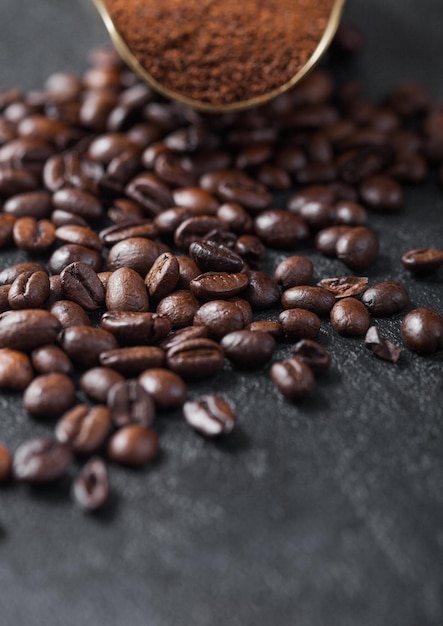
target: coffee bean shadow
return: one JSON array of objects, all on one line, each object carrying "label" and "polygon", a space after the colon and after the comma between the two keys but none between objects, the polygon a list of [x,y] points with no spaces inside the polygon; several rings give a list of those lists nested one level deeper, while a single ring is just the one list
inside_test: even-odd
[{"label": "coffee bean shadow", "polygon": [[70,498],[70,490],[71,482],[68,477],[64,477],[48,483],[36,484],[32,484],[28,486],[28,492],[31,499],[42,501],[50,505],[55,506],[66,503]]},{"label": "coffee bean shadow", "polygon": [[0,542],[6,539],[8,534],[5,527],[1,524],[0,525]]},{"label": "coffee bean shadow", "polygon": [[115,519],[118,513],[120,497],[116,492],[111,490],[108,500],[99,508],[95,510],[91,511],[83,511],[84,516],[89,519],[100,524],[104,525],[112,523]]},{"label": "coffee bean shadow", "polygon": [[221,451],[231,454],[239,454],[243,453],[251,448],[251,440],[241,426],[237,426],[228,436],[219,438],[214,440],[214,446]]}]

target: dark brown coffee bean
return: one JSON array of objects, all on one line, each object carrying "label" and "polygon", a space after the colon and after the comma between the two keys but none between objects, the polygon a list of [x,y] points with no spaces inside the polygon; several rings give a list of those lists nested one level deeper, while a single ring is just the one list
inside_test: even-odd
[{"label": "dark brown coffee bean", "polygon": [[[27,138],[21,137],[15,139],[0,147],[0,165],[19,170],[23,169],[39,176],[42,172],[45,161],[53,155],[54,149],[50,144],[37,138]],[[19,194],[22,190],[15,192]],[[24,188],[23,191],[28,191]]]},{"label": "dark brown coffee bean", "polygon": [[157,408],[161,410],[168,410],[180,407],[184,404],[187,394],[187,389],[183,380],[175,373],[163,368],[149,368],[142,372],[138,378],[139,383],[152,398]]},{"label": "dark brown coffee bean", "polygon": [[81,325],[79,326],[71,326],[62,330],[59,336],[59,341],[63,349],[74,362],[86,368],[90,368],[99,364],[99,356],[103,351],[117,349],[118,345],[117,341],[113,335],[105,330],[88,326]]},{"label": "dark brown coffee bean", "polygon": [[189,208],[202,214],[210,215],[215,214],[218,208],[219,204],[212,194],[205,190],[198,187],[184,187],[184,188],[173,190],[173,196],[174,204],[179,207]]},{"label": "dark brown coffee bean", "polygon": [[184,256],[178,255],[176,258],[179,265],[179,279],[177,283],[176,288],[180,290],[185,289],[189,290],[189,286],[191,281],[199,275],[201,271],[195,262],[191,258]]},{"label": "dark brown coffee bean", "polygon": [[365,337],[365,346],[376,356],[381,359],[394,363],[398,362],[401,355],[401,348],[390,341],[381,335],[380,334],[376,326],[372,326],[368,330]]},{"label": "dark brown coffee bean", "polygon": [[187,326],[174,331],[171,333],[160,343],[160,347],[167,351],[181,342],[189,339],[204,338],[208,338],[208,331],[206,326]]},{"label": "dark brown coffee bean", "polygon": [[145,214],[151,218],[158,214],[163,210],[174,205],[174,201],[171,192],[168,186],[163,183],[154,173],[145,172],[133,178],[125,188],[125,192],[128,197],[140,204],[143,208]]},{"label": "dark brown coffee bean", "polygon": [[78,262],[67,265],[60,274],[61,285],[62,285],[63,298],[75,302],[85,309],[92,311],[99,309],[103,304],[105,300],[105,290],[96,272],[90,266],[81,262]]},{"label": "dark brown coffee bean", "polygon": [[234,247],[235,252],[243,258],[245,262],[253,267],[260,266],[266,255],[266,248],[259,238],[253,235],[245,235],[247,234],[239,236]]},{"label": "dark brown coffee bean", "polygon": [[337,239],[335,248],[337,257],[348,267],[355,271],[360,271],[370,266],[377,258],[379,247],[378,237],[373,231],[365,227],[354,227],[349,229]]},{"label": "dark brown coffee bean", "polygon": [[278,319],[285,335],[291,340],[310,339],[316,336],[320,330],[321,324],[320,318],[313,312],[309,310],[301,308],[292,308],[281,312]]},{"label": "dark brown coffee bean", "polygon": [[404,267],[412,273],[418,275],[423,275],[437,271],[443,264],[443,250],[440,250],[432,248],[418,248],[409,251],[402,255],[401,260]]},{"label": "dark brown coffee bean", "polygon": [[54,210],[51,215],[51,220],[55,227],[58,228],[64,226],[79,226],[86,227],[87,225],[86,221],[81,217],[69,212],[60,210]]},{"label": "dark brown coffee bean", "polygon": [[33,378],[33,372],[31,363],[27,355],[20,351],[6,348],[0,349],[0,389],[21,390],[26,388]]},{"label": "dark brown coffee bean", "polygon": [[131,344],[142,345],[154,343],[167,335],[171,329],[171,321],[166,317],[151,313],[144,313],[121,311],[107,311],[101,318],[100,323],[101,327],[113,334],[121,344]]},{"label": "dark brown coffee bean", "polygon": [[228,300],[230,302],[234,304],[240,310],[242,317],[244,326],[252,322],[253,316],[252,308],[249,302],[242,298],[235,297]]},{"label": "dark brown coffee bean", "polygon": [[180,156],[169,151],[160,153],[155,160],[154,167],[154,171],[160,180],[169,185],[176,187],[181,187],[192,186],[195,181],[195,176],[185,168],[183,166]]},{"label": "dark brown coffee bean", "polygon": [[309,366],[315,374],[321,373],[327,370],[330,365],[330,356],[324,347],[320,344],[310,339],[302,339],[296,343],[293,349],[293,354],[295,358]]},{"label": "dark brown coffee bean", "polygon": [[280,191],[291,189],[291,179],[288,173],[281,167],[269,163],[265,163],[260,166],[256,174],[257,180],[271,190]]},{"label": "dark brown coffee bean", "polygon": [[51,439],[33,439],[25,442],[18,447],[14,455],[12,469],[14,478],[18,481],[28,483],[43,483],[50,482],[59,478],[65,474],[72,461],[72,455],[68,448]]},{"label": "dark brown coffee bean", "polygon": [[274,278],[277,283],[282,285],[284,289],[296,286],[305,285],[309,283],[313,275],[313,263],[309,258],[302,256],[291,256],[280,262],[274,273]]},{"label": "dark brown coffee bean", "polygon": [[361,299],[363,303],[372,314],[378,316],[384,316],[396,314],[406,308],[410,299],[404,286],[397,282],[393,281],[383,281],[372,286],[364,292]]},{"label": "dark brown coffee bean", "polygon": [[32,217],[38,220],[47,218],[50,216],[52,209],[51,197],[49,193],[38,191],[32,191],[18,194],[9,198],[3,205],[3,211],[8,214],[17,218],[24,217]]},{"label": "dark brown coffee bean", "polygon": [[85,511],[89,512],[97,510],[101,507],[108,501],[110,491],[107,471],[106,466],[102,459],[98,457],[94,457],[89,460],[77,475],[72,486],[72,496],[76,503]]},{"label": "dark brown coffee bean", "polygon": [[281,249],[293,249],[301,241],[305,239],[309,236],[309,229],[306,223],[301,217],[282,209],[265,210],[257,216],[254,221],[254,229],[257,236],[268,246]]},{"label": "dark brown coffee bean", "polygon": [[123,240],[114,245],[109,252],[107,260],[108,270],[113,271],[122,268],[130,268],[134,270],[144,278],[156,259],[162,254],[170,250],[163,244],[151,241],[151,240],[139,237],[134,237]]},{"label": "dark brown coffee bean", "polygon": [[70,225],[66,225],[57,228],[55,232],[56,238],[63,243],[68,243],[80,245],[101,252],[103,245],[98,235],[88,226]]},{"label": "dark brown coffee bean", "polygon": [[239,234],[250,231],[252,228],[252,219],[251,217],[240,204],[234,203],[224,203],[217,209],[216,216],[223,226],[231,231]]},{"label": "dark brown coffee bean", "polygon": [[0,249],[5,248],[9,246],[13,243],[13,228],[17,218],[13,215],[2,213],[0,216]]},{"label": "dark brown coffee bean", "polygon": [[168,367],[176,373],[185,378],[199,378],[213,375],[223,368],[224,360],[224,355],[222,350],[218,344],[210,339],[200,338],[195,339],[182,340],[167,351],[166,359]]},{"label": "dark brown coffee bean", "polygon": [[406,315],[402,322],[401,329],[401,334],[404,342],[409,349],[420,354],[429,355],[439,350],[443,349],[443,316],[431,309],[427,308],[419,308],[411,311]]},{"label": "dark brown coffee bean", "polygon": [[0,315],[0,348],[9,348],[18,350],[29,351],[40,346],[54,342],[61,327],[57,318],[53,315],[46,311],[38,309],[23,309],[25,310],[8,311]]},{"label": "dark brown coffee bean", "polygon": [[88,220],[97,220],[104,216],[104,208],[98,198],[87,191],[81,189],[71,188],[64,188],[55,192],[52,198],[53,205],[57,209],[63,210],[80,216]]},{"label": "dark brown coffee bean", "polygon": [[159,452],[158,436],[153,430],[144,426],[136,424],[131,424],[120,429],[114,434],[109,443],[108,448],[108,455],[111,460],[119,464],[137,467],[145,465],[157,457]]},{"label": "dark brown coffee bean", "polygon": [[328,227],[334,223],[334,218],[335,216],[333,206],[330,204],[318,201],[312,201],[305,204],[299,209],[298,216],[303,219],[306,225],[308,225],[311,230],[316,231]]},{"label": "dark brown coffee bean", "polygon": [[15,245],[20,249],[33,254],[41,254],[46,252],[51,248],[55,241],[55,229],[52,223],[48,220],[38,220],[33,217],[23,217],[16,220],[13,229],[13,237]]},{"label": "dark brown coffee bean", "polygon": [[328,290],[337,298],[341,298],[360,295],[362,293],[367,289],[368,281],[368,277],[347,276],[349,277],[332,278],[322,279],[317,285]]},{"label": "dark brown coffee bean", "polygon": [[38,374],[59,373],[70,375],[73,371],[73,366],[68,356],[58,347],[54,345],[44,345],[32,351],[31,356],[32,365]]},{"label": "dark brown coffee bean", "polygon": [[60,323],[61,328],[67,328],[71,326],[83,326],[92,325],[85,310],[81,306],[74,302],[66,300],[58,300],[51,305],[50,312]]},{"label": "dark brown coffee bean", "polygon": [[402,187],[395,181],[386,176],[378,175],[369,178],[364,181],[360,187],[360,195],[363,202],[367,207],[377,211],[396,211],[402,208],[404,201]]},{"label": "dark brown coffee bean", "polygon": [[103,351],[100,355],[100,362],[102,366],[112,368],[127,376],[136,376],[146,369],[152,367],[160,367],[164,364],[165,358],[165,353],[161,348],[152,346],[133,346]]},{"label": "dark brown coffee bean", "polygon": [[40,307],[45,303],[49,296],[50,290],[50,285],[49,278],[46,272],[39,271],[37,272],[24,272],[17,277],[12,284],[8,293],[8,301],[11,309],[36,309]]},{"label": "dark brown coffee bean", "polygon": [[354,298],[344,298],[336,302],[332,308],[330,313],[330,317],[333,328],[341,335],[350,336],[357,336],[364,335],[367,331],[369,327],[369,315],[367,310],[363,303]]},{"label": "dark brown coffee bean", "polygon": [[87,247],[76,244],[66,244],[54,251],[49,260],[48,266],[52,274],[60,274],[66,266],[76,262],[81,262],[91,267],[96,272],[100,272],[102,268],[102,257],[100,253]]},{"label": "dark brown coffee bean", "polygon": [[211,272],[204,272],[190,282],[190,290],[194,296],[200,299],[205,300],[229,298],[233,297],[245,290],[249,282],[248,276],[243,273]]},{"label": "dark brown coffee bean", "polygon": [[173,329],[181,328],[192,325],[193,319],[199,307],[199,303],[191,291],[185,290],[179,290],[170,294],[161,300],[157,306],[156,313],[170,319]]},{"label": "dark brown coffee bean", "polygon": [[222,228],[222,224],[216,217],[209,215],[202,215],[197,217],[191,217],[181,222],[176,229],[174,235],[174,242],[177,247],[187,253],[192,242],[203,240],[209,232]]},{"label": "dark brown coffee bean", "polygon": [[217,186],[216,195],[219,199],[225,202],[235,202],[254,212],[265,210],[269,207],[272,201],[272,196],[267,190],[265,186],[249,177],[240,171],[233,171],[232,174],[224,176]]},{"label": "dark brown coffee bean", "polygon": [[96,402],[106,404],[109,391],[114,384],[124,381],[124,377],[113,369],[102,367],[95,367],[86,371],[80,378],[79,384],[81,389],[90,398]]},{"label": "dark brown coffee bean", "polygon": [[[337,201],[341,201],[352,202],[357,203],[359,197],[357,192],[354,187],[342,181],[335,181],[329,185],[331,190],[336,195]],[[337,223],[340,223],[339,219]],[[335,215],[335,209],[334,212]],[[346,214],[347,217],[347,211]],[[366,211],[365,214],[366,217]]]},{"label": "dark brown coffee bean", "polygon": [[[141,206],[137,203],[131,200],[124,198],[120,198],[115,200],[108,210],[108,218],[116,224],[134,222],[139,222],[143,220],[143,212]],[[150,223],[152,221],[146,220]]]},{"label": "dark brown coffee bean", "polygon": [[305,188],[303,190],[299,191],[289,199],[287,207],[291,212],[298,213],[303,206],[311,202],[321,202],[327,204],[332,204],[336,198],[334,193],[327,185],[313,185]]},{"label": "dark brown coffee bean", "polygon": [[202,272],[214,271],[215,272],[238,272],[242,270],[244,263],[241,257],[226,246],[210,241],[194,242],[189,246],[189,255],[196,263]]},{"label": "dark brown coffee bean", "polygon": [[75,387],[71,379],[65,374],[58,373],[42,374],[35,378],[28,386],[23,396],[23,404],[28,413],[36,417],[40,417],[45,418],[59,416],[74,404]]},{"label": "dark brown coffee bean", "polygon": [[335,224],[346,225],[354,225],[359,226],[365,224],[367,220],[367,216],[366,211],[363,206],[354,201],[342,200],[335,203],[333,207],[333,216]]},{"label": "dark brown coffee bean", "polygon": [[11,289],[11,285],[0,285],[0,313],[6,312],[7,311],[11,309],[8,298],[10,289]]},{"label": "dark brown coffee bean", "polygon": [[58,421],[55,427],[55,437],[61,444],[65,444],[74,452],[80,454],[88,454],[96,451],[103,443],[111,429],[111,419],[109,409],[103,405],[97,405],[91,408],[85,404],[79,404],[65,413]]},{"label": "dark brown coffee bean", "polygon": [[338,240],[349,231],[349,226],[333,226],[324,229],[318,232],[315,238],[315,246],[318,251],[327,256],[335,257],[336,253],[336,245]]},{"label": "dark brown coffee bean", "polygon": [[177,259],[172,253],[165,253],[158,257],[147,274],[145,279],[145,283],[150,296],[155,300],[160,300],[173,291],[177,285],[179,278],[179,264]]},{"label": "dark brown coffee bean", "polygon": [[6,446],[0,442],[0,484],[4,484],[10,480],[12,472],[12,464],[13,460],[12,456],[10,452]]},{"label": "dark brown coffee bean", "polygon": [[281,339],[283,333],[281,323],[269,320],[260,320],[258,321],[252,322],[245,327],[245,330],[249,330],[255,332],[263,332],[269,334],[277,340]]},{"label": "dark brown coffee bean", "polygon": [[224,300],[213,300],[202,305],[195,314],[193,322],[194,326],[205,326],[210,337],[214,339],[219,340],[227,334],[233,331],[242,329],[245,325],[244,321],[244,317],[241,310],[236,303]]},{"label": "dark brown coffee bean", "polygon": [[195,401],[187,401],[183,407],[183,413],[185,420],[194,430],[207,437],[212,437],[229,434],[233,429],[237,420],[237,416],[231,406],[224,400],[218,396],[206,395]]},{"label": "dark brown coffee bean", "polygon": [[195,216],[194,212],[191,209],[182,207],[173,207],[162,212],[154,218],[154,224],[161,236],[168,237],[172,237],[179,226],[187,220]]},{"label": "dark brown coffee bean", "polygon": [[109,391],[107,401],[112,421],[119,428],[132,424],[137,424],[147,427],[152,425],[155,417],[155,408],[153,400],[151,396],[137,380],[124,380],[126,381],[116,383]]},{"label": "dark brown coffee bean", "polygon": [[111,246],[126,239],[135,238],[140,238],[155,239],[158,234],[158,230],[157,227],[152,220],[144,219],[136,220],[134,218],[120,222],[102,230],[99,235],[101,241],[106,245]]},{"label": "dark brown coffee bean", "polygon": [[313,392],[315,383],[313,373],[310,367],[300,359],[296,358],[291,358],[283,361],[274,363],[271,368],[271,378],[275,385],[284,396],[291,400],[298,400],[307,397]]},{"label": "dark brown coffee bean", "polygon": [[244,368],[253,369],[261,367],[272,358],[275,348],[275,339],[266,332],[246,330],[238,330],[225,335],[221,341],[220,344],[228,359],[236,365]]},{"label": "dark brown coffee bean", "polygon": [[146,312],[149,308],[149,299],[147,290],[144,282],[140,275],[135,270],[128,267],[121,267],[113,272],[109,278],[106,290],[106,307],[110,311]]},{"label": "dark brown coffee bean", "polygon": [[335,303],[335,298],[333,294],[325,289],[319,287],[303,286],[295,286],[283,292],[281,299],[282,306],[286,309],[292,309],[299,308],[306,309],[315,313],[321,317],[327,316]]},{"label": "dark brown coffee bean", "polygon": [[39,186],[39,180],[37,175],[32,172],[25,169],[14,169],[0,164],[0,198],[7,198],[20,193],[37,190]]},{"label": "dark brown coffee bean", "polygon": [[262,310],[270,308],[278,303],[280,296],[280,291],[275,281],[269,276],[263,272],[256,270],[248,272],[249,283],[247,287],[242,293],[242,297],[248,301],[254,310]]}]

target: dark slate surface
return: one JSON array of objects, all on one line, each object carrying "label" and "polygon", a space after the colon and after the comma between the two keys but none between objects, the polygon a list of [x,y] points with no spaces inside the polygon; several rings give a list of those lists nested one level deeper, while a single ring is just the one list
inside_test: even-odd
[{"label": "dark slate surface", "polygon": [[[160,461],[145,471],[129,471],[111,467],[114,501],[100,516],[85,517],[68,501],[66,484],[50,489],[1,488],[0,497],[0,623],[9,626],[76,626],[80,624],[150,626],[440,626],[443,622],[443,354],[424,359],[406,352],[397,366],[381,362],[370,355],[360,341],[340,339],[325,325],[320,338],[333,354],[333,370],[319,381],[317,395],[300,405],[291,405],[278,395],[264,372],[243,375],[230,369],[207,383],[192,386],[191,395],[216,388],[233,401],[240,416],[240,428],[224,443],[209,443],[194,435],[176,415],[158,421],[164,451]],[[353,0],[347,13],[365,31],[368,42],[364,55],[340,72],[364,81],[366,94],[378,99],[395,80],[412,78],[424,82],[435,96],[443,97],[443,3],[439,0]],[[2,0],[0,6],[0,90],[15,85],[37,89],[50,72],[57,70],[83,71],[88,50],[108,39],[89,3],[64,0]],[[413,306],[431,306],[443,313],[443,272],[420,282],[408,276],[398,261],[403,250],[424,245],[443,246],[443,195],[435,182],[407,190],[406,206],[400,217],[371,216],[371,224],[382,233],[380,258],[369,274],[371,282],[386,277],[402,280],[410,291]],[[13,448],[24,438],[50,432],[49,426],[27,418],[17,397],[0,395],[0,438]],[[341,264],[310,253],[318,276],[344,273]],[[400,318],[379,322],[388,335],[398,340]],[[273,266],[282,255],[275,254],[270,261]],[[2,267],[11,260],[3,254]]]}]

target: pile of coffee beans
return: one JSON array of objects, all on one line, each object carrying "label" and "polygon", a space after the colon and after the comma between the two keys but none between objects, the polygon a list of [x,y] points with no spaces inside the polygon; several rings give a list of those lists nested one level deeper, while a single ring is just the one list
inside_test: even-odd
[{"label": "pile of coffee beans", "polygon": [[[216,393],[199,397],[186,382],[216,375],[229,362],[234,368],[266,371],[282,395],[294,402],[310,395],[332,360],[317,338],[321,328],[330,324],[340,335],[360,337],[375,356],[396,364],[402,349],[381,335],[375,318],[405,314],[400,333],[407,348],[423,355],[443,349],[443,315],[426,307],[409,311],[409,297],[404,285],[389,279],[372,285],[364,272],[378,259],[379,236],[370,226],[370,212],[399,213],[403,203],[403,184],[423,182],[431,168],[443,162],[443,111],[418,84],[395,86],[379,106],[365,100],[355,82],[337,84],[325,69],[315,70],[303,83],[263,108],[240,113],[208,116],[162,99],[125,67],[113,51],[101,49],[92,53],[92,66],[81,78],[64,72],[50,76],[41,92],[6,91],[0,94],[0,248],[18,248],[21,261],[0,269],[0,389],[23,393],[23,406],[31,417],[53,424],[53,436],[24,442],[13,454],[0,443],[0,479],[42,484],[59,478],[86,461],[72,481],[72,495],[81,508],[92,511],[105,503],[110,491],[105,460],[128,466],[144,466],[157,457],[160,445],[154,422],[162,412],[179,411],[188,425],[206,438],[226,435],[236,426],[236,410]],[[443,250],[421,248],[405,252],[399,262],[414,274],[437,272],[443,263]],[[299,252],[310,248],[342,262],[343,276],[324,276],[316,285],[312,260]],[[280,345],[292,345],[290,358],[280,357]],[[273,264],[271,249],[281,251],[280,262]]]}]

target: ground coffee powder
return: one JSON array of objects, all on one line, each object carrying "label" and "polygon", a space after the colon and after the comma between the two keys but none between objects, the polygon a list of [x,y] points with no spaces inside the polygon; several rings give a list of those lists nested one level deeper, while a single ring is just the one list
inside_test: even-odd
[{"label": "ground coffee powder", "polygon": [[219,106],[252,99],[275,90],[290,80],[307,61],[314,51],[327,24],[334,0],[251,0],[240,2],[232,0],[104,0],[120,33],[145,70],[163,86],[174,92],[195,100]]}]

